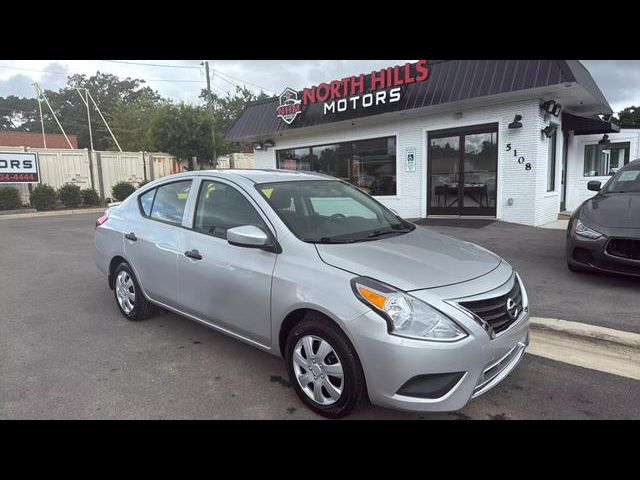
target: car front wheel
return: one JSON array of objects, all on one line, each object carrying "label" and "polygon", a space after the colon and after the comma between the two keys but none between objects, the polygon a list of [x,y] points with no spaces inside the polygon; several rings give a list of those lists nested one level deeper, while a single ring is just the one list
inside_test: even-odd
[{"label": "car front wheel", "polygon": [[365,380],[358,357],[352,345],[342,331],[332,322],[319,314],[309,314],[297,325],[292,330],[287,338],[285,356],[291,383],[302,402],[318,414],[331,418],[337,418],[347,415],[361,402],[365,391]]}]

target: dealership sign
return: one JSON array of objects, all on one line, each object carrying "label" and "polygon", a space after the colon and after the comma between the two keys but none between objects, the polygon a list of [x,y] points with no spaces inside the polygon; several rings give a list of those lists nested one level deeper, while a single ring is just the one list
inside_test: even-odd
[{"label": "dealership sign", "polygon": [[0,183],[39,183],[40,179],[39,172],[38,156],[36,152],[0,152]]},{"label": "dealership sign", "polygon": [[276,115],[288,124],[291,124],[302,110],[301,105],[301,101],[298,97],[298,93],[294,90],[290,88],[286,88],[279,96],[279,105],[276,111]]},{"label": "dealership sign", "polygon": [[301,95],[295,90],[288,88],[279,96],[279,104],[276,110],[276,115],[288,124],[292,123],[304,110],[308,105],[317,104],[323,104],[323,115],[340,113],[365,109],[374,106],[396,103],[401,99],[404,86],[428,80],[429,70],[426,60],[420,60],[415,63],[408,63],[403,66],[396,66],[372,72],[369,76],[361,75],[348,77],[304,89]]}]

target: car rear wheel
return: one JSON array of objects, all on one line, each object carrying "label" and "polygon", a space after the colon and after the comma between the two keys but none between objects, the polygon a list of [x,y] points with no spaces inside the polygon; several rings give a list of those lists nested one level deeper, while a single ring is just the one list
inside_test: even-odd
[{"label": "car rear wheel", "polygon": [[299,397],[305,405],[318,414],[331,418],[337,418],[347,415],[361,402],[365,391],[365,380],[359,360],[353,347],[342,331],[334,324],[323,316],[315,313],[308,315],[289,332],[286,344],[285,357],[291,383]]},{"label": "car rear wheel", "polygon": [[135,275],[128,263],[123,262],[115,268],[114,277],[114,290],[116,302],[119,309],[123,316],[129,320],[136,321],[145,319],[149,317],[151,310],[151,305],[144,296]]}]

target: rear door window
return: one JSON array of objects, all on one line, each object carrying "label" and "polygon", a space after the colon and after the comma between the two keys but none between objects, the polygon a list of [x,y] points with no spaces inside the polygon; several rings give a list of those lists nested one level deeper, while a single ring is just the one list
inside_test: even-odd
[{"label": "rear door window", "polygon": [[139,197],[140,205],[144,215],[148,217],[151,213],[151,209],[153,204],[153,202],[157,189],[152,189]]},{"label": "rear door window", "polygon": [[158,187],[152,203],[150,214],[151,218],[157,220],[177,225],[181,224],[192,182],[193,181],[189,180],[187,181],[175,182]]}]

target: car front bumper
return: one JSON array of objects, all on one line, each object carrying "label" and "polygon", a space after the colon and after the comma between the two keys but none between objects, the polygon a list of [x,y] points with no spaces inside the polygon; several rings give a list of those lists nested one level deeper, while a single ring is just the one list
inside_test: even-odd
[{"label": "car front bumper", "polygon": [[[350,330],[364,370],[369,398],[373,404],[394,409],[417,411],[454,411],[463,408],[469,400],[487,392],[505,378],[519,363],[529,342],[529,313],[527,308],[509,328],[492,339],[480,326],[469,328],[469,323],[464,324],[470,332],[469,336],[459,341],[448,343],[408,339],[388,334],[385,321],[373,312],[366,313],[351,324]],[[435,396],[422,394],[408,395],[398,392],[407,390],[404,386],[417,383],[416,379],[424,379],[427,386],[431,376],[436,380],[439,376],[444,376],[453,380],[440,389]]]},{"label": "car front bumper", "polygon": [[[634,276],[640,276],[640,261],[628,259],[611,255],[606,251],[607,244],[612,237],[605,235],[597,239],[590,239],[577,235],[572,229],[567,232],[566,251],[566,256],[568,264],[572,266],[584,269],[598,271],[604,273],[611,273]],[[622,230],[619,235],[614,235],[617,237],[623,237],[630,238],[637,237],[637,232],[632,235]]]}]

